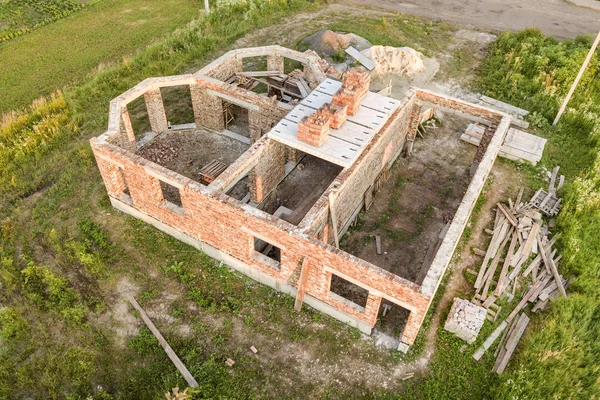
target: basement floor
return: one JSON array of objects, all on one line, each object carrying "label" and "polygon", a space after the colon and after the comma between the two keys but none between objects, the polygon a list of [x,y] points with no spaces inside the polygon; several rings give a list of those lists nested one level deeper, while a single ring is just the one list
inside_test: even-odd
[{"label": "basement floor", "polygon": [[212,131],[200,128],[201,129],[172,131],[162,132],[136,152],[138,155],[196,181],[200,182],[200,171],[205,165],[214,160],[219,161],[228,166],[238,158],[248,149],[250,145]]},{"label": "basement floor", "polygon": [[299,163],[259,206],[263,211],[273,214],[281,205],[293,211],[291,215],[281,218],[295,225],[299,223],[329,186],[343,168],[327,161],[308,154],[306,154]]},{"label": "basement floor", "polygon": [[[421,284],[433,258],[427,257],[430,246],[435,246],[438,237],[447,222],[451,221],[470,183],[469,170],[476,151],[476,147],[462,142],[460,136],[470,122],[466,119],[452,115],[440,113],[441,124],[436,128],[427,128],[423,138],[417,136],[411,157],[407,159],[400,156],[392,168],[389,179],[374,196],[372,205],[367,212],[361,212],[356,222],[343,237],[339,247],[345,251],[406,279]],[[381,236],[382,255],[376,253],[375,235]]]}]

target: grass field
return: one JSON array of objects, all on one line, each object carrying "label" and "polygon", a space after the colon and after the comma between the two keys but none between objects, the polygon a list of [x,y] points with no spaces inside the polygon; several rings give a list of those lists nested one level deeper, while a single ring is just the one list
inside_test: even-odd
[{"label": "grass field", "polygon": [[[303,1],[268,1],[256,0],[219,10],[169,35],[125,61],[115,52],[114,65],[90,73],[90,79],[7,117],[0,125],[0,388],[0,398],[74,398],[113,399],[164,398],[165,391],[184,382],[151,334],[140,326],[140,320],[122,300],[124,290],[136,290],[143,307],[154,312],[155,323],[201,385],[194,398],[411,398],[420,399],[545,398],[557,381],[563,398],[588,398],[597,392],[597,314],[597,237],[600,205],[598,196],[600,165],[591,156],[577,157],[582,148],[594,149],[593,130],[579,131],[574,141],[568,133],[589,126],[578,119],[566,119],[556,131],[548,131],[551,149],[543,161],[547,167],[559,162],[570,178],[581,177],[568,191],[568,204],[560,223],[565,232],[567,270],[584,276],[573,287],[574,296],[538,319],[507,373],[500,378],[490,372],[491,353],[480,364],[459,350],[463,342],[440,329],[429,371],[407,382],[391,381],[386,389],[381,382],[402,362],[399,353],[378,349],[354,330],[306,307],[300,315],[293,312],[293,299],[254,282],[142,222],[112,210],[87,140],[105,130],[109,100],[148,76],[176,74],[202,65],[229,49],[236,40],[290,16],[288,29],[295,29],[294,20],[310,31],[329,26],[362,34],[375,42],[414,46],[433,54],[451,39],[452,26],[397,14],[392,16],[321,13],[323,7]],[[557,102],[531,96],[545,79],[534,79],[509,58],[512,49],[523,43],[518,57],[528,66],[546,58],[537,55],[557,53],[551,40],[532,45],[526,37],[505,37],[489,54],[481,76],[497,74],[479,85],[497,97],[532,107],[537,126],[547,128],[546,105]],[[72,21],[93,7],[88,7],[72,16],[5,44],[27,46],[25,39],[36,34],[51,34],[56,25]],[[565,58],[578,58],[587,42],[582,40],[563,50]],[[534,84],[515,94],[510,83],[534,80]],[[599,95],[593,81],[586,80],[584,94]],[[267,32],[251,44],[271,44],[273,35]],[[550,60],[545,67],[560,74],[560,58]],[[349,364],[359,365],[352,376],[343,373]],[[234,369],[224,366],[225,358],[237,360]],[[248,352],[250,344],[259,347],[258,357]],[[370,370],[382,372],[369,382]],[[20,80],[19,71],[13,70],[13,79]],[[37,91],[31,86],[26,93],[30,96]],[[550,350],[550,358],[539,360]]]},{"label": "grass field", "polygon": [[150,43],[199,16],[201,7],[199,0],[103,0],[87,6],[75,13],[37,30],[0,44],[0,113],[27,105],[35,98],[48,94],[67,85],[80,83],[95,71],[116,62],[122,62],[123,57],[130,56]]}]

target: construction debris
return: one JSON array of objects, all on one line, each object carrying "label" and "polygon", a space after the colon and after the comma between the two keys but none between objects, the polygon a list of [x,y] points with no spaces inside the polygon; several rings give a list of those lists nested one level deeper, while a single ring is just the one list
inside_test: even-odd
[{"label": "construction debris", "polygon": [[455,298],[447,320],[443,329],[456,334],[460,338],[472,344],[476,339],[479,332],[484,323],[487,313],[485,308],[476,305],[466,300],[458,298]]},{"label": "construction debris", "polygon": [[[484,257],[474,285],[476,292],[471,303],[486,309],[489,318],[496,318],[501,308],[495,304],[496,300],[505,297],[510,303],[513,299],[518,285],[527,287],[518,303],[473,355],[476,360],[480,359],[499,337],[503,333],[496,353],[497,357],[493,371],[499,374],[503,372],[508,362],[529,322],[529,318],[522,310],[530,303],[534,304],[532,312],[545,309],[549,301],[553,301],[560,295],[566,297],[566,287],[568,283],[558,272],[557,265],[561,258],[552,248],[559,235],[550,238],[549,228],[542,219],[542,213],[551,216],[556,215],[560,201],[556,196],[556,178],[559,168],[553,170],[550,186],[547,192],[541,189],[536,192],[531,201],[526,204],[522,202],[523,188],[519,193],[515,202],[509,199],[508,205],[497,203],[495,211],[496,215],[490,243],[486,252],[473,248],[474,254]],[[502,267],[497,274],[497,268],[502,256],[504,256]]]}]

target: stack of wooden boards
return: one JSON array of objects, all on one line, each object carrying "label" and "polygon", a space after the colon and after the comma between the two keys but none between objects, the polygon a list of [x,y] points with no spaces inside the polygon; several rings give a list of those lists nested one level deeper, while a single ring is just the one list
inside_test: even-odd
[{"label": "stack of wooden boards", "polygon": [[[544,148],[547,141],[548,140],[514,128],[510,128],[507,133],[499,152],[499,156],[516,161],[527,161],[535,165],[541,160]],[[461,140],[479,146],[480,142],[485,130],[484,126],[472,122],[461,136]]]},{"label": "stack of wooden boards", "polygon": [[[522,203],[523,189],[521,189],[515,202],[509,199],[508,205],[497,203],[494,230],[485,230],[492,235],[487,251],[473,248],[474,253],[482,256],[483,260],[479,272],[471,271],[477,276],[474,286],[477,292],[471,302],[487,309],[489,320],[495,322],[502,308],[494,303],[501,298],[507,298],[510,302],[514,298],[517,287],[523,284],[528,285],[519,302],[508,316],[476,352],[473,356],[477,361],[502,333],[504,334],[496,351],[497,359],[493,371],[500,373],[504,370],[513,352],[529,321],[525,313],[518,314],[530,303],[534,304],[531,311],[544,310],[549,303],[561,295],[566,297],[567,282],[558,272],[557,267],[561,258],[553,247],[559,235],[551,237],[548,226],[543,222],[538,203],[534,201],[539,191],[529,203]],[[555,196],[554,179],[548,192]],[[556,167],[554,174],[559,171]]]}]

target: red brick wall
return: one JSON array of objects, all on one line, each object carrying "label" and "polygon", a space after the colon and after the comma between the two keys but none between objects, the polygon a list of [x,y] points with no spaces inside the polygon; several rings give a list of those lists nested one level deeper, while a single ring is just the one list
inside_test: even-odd
[{"label": "red brick wall", "polygon": [[[372,326],[375,324],[381,295],[411,308],[414,315],[412,324],[405,329],[403,341],[409,344],[413,342],[430,299],[419,293],[416,285],[313,238],[303,238],[293,233],[295,227],[283,221],[254,209],[244,211],[249,207],[223,194],[208,195],[199,192],[192,181],[143,159],[108,144],[99,145],[92,142],[92,146],[109,195],[117,198],[121,190],[117,180],[118,165],[123,165],[126,179],[135,208],[191,236],[201,240],[283,282],[287,280],[304,257],[309,257],[312,267],[308,278],[307,293],[312,296],[361,320]],[[332,270],[344,277],[348,277],[358,284],[372,289],[364,313],[330,298],[329,289]],[[281,248],[281,262],[279,271],[260,261],[254,252],[252,232],[256,232],[262,238]],[[148,174],[148,170],[173,184],[181,187],[183,216],[168,209],[163,204],[159,179]],[[112,159],[113,163],[105,160]]]}]

